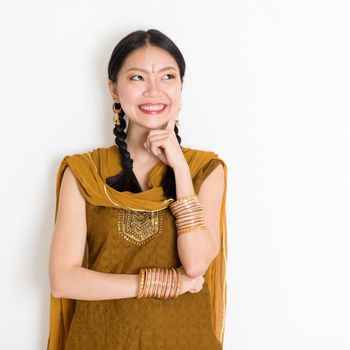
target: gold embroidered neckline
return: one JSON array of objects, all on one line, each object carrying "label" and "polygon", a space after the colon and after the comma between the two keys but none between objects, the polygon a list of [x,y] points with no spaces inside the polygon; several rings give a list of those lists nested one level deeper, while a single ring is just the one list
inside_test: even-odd
[{"label": "gold embroidered neckline", "polygon": [[119,209],[117,215],[118,228],[118,232],[128,241],[134,244],[138,245],[142,245],[148,242],[159,235],[162,231],[163,221],[163,211],[151,212],[138,212],[130,210]]}]

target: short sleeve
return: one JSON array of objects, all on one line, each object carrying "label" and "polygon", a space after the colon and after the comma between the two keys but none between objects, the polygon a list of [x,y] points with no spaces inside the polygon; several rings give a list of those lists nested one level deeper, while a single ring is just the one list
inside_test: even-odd
[{"label": "short sleeve", "polygon": [[201,168],[195,176],[193,180],[193,184],[194,188],[196,194],[198,194],[200,187],[203,182],[207,177],[221,162],[219,159],[211,159],[210,161]]}]

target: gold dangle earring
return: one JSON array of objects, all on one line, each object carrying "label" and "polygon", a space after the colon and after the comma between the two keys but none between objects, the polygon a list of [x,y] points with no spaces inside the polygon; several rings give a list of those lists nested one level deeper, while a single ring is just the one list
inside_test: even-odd
[{"label": "gold dangle earring", "polygon": [[112,109],[114,113],[113,120],[113,124],[116,125],[120,126],[121,125],[120,120],[120,118],[119,113],[120,113],[122,109],[121,107],[118,109],[115,108],[115,103],[113,103]]}]

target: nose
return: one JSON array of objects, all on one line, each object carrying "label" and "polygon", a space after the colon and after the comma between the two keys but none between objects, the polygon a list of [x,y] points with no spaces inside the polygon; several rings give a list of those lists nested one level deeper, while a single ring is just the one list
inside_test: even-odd
[{"label": "nose", "polygon": [[155,77],[154,79],[150,79],[148,80],[144,94],[147,97],[159,96],[161,91],[159,85]]}]

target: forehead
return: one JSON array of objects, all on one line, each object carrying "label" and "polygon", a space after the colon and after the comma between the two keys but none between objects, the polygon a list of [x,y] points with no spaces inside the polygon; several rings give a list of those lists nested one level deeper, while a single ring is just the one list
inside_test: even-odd
[{"label": "forehead", "polygon": [[151,71],[154,66],[154,71],[157,71],[162,68],[171,66],[177,70],[178,70],[177,62],[167,51],[157,47],[151,46],[147,46],[138,49],[129,54],[124,62],[122,70],[125,71],[129,70],[131,68],[140,68]]}]

